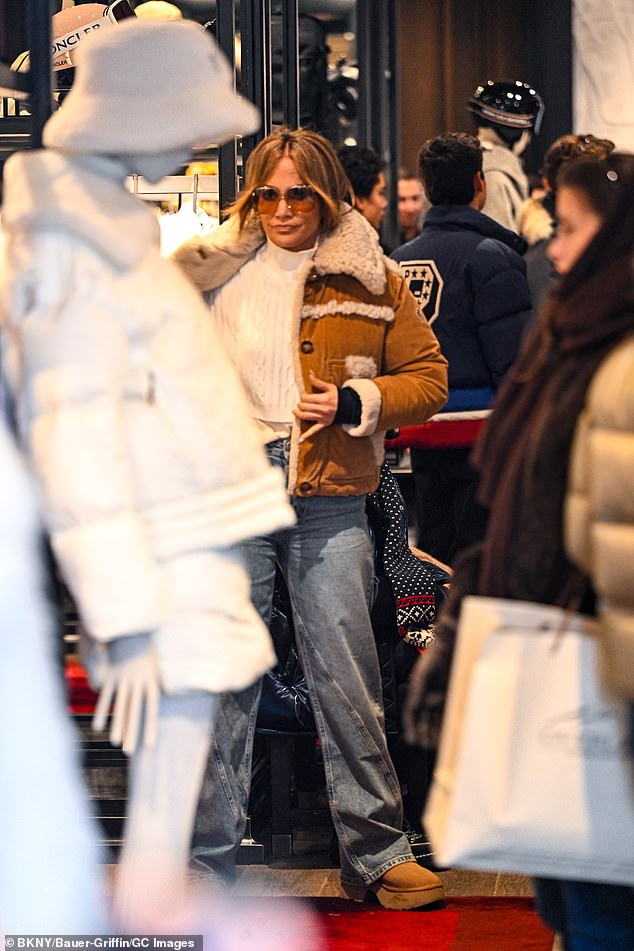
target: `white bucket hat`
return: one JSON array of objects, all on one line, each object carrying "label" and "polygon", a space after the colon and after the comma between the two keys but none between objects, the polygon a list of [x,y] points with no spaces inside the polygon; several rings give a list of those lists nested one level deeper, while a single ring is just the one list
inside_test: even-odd
[{"label": "white bucket hat", "polygon": [[229,64],[209,34],[191,21],[169,21],[128,19],[120,23],[117,29],[97,31],[84,39],[75,54],[76,76],[73,86],[60,109],[48,120],[43,131],[44,145],[62,150],[86,154],[148,154],[190,147],[221,143],[238,134],[250,134],[259,128],[259,113],[253,105],[235,93]]}]

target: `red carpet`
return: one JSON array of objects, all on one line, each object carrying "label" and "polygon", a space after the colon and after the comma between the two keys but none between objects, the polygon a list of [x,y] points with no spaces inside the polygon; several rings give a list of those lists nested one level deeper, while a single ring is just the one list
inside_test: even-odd
[{"label": "red carpet", "polygon": [[318,914],[324,933],[326,951],[451,951],[551,951],[554,936],[541,922],[536,913],[531,899],[518,897],[504,898],[449,898],[442,907],[434,910],[406,912],[387,911],[377,906],[353,903],[342,899],[312,899],[310,905]]}]

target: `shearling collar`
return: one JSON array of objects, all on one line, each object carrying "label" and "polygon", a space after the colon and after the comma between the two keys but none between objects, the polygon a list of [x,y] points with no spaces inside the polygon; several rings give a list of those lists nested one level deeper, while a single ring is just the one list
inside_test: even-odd
[{"label": "shearling collar", "polygon": [[[313,260],[314,270],[320,275],[343,274],[356,279],[373,295],[383,294],[386,287],[386,261],[380,246],[377,233],[362,215],[346,205],[341,221],[334,230],[321,236]],[[175,252],[174,259],[201,292],[214,290],[222,285],[237,272],[265,241],[265,235],[258,221],[251,221],[239,232],[236,219],[230,219],[209,235],[189,241]]]},{"label": "shearling collar", "polygon": [[126,270],[135,266],[151,246],[160,247],[160,233],[157,219],[143,204],[122,185],[78,164],[69,156],[52,149],[16,153],[6,163],[4,173],[3,227],[7,233],[16,230],[69,232],[84,241],[115,266]]}]

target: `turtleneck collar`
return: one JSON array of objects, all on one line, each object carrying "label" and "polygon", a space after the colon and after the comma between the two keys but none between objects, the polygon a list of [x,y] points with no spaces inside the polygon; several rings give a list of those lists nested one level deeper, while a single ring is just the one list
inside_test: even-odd
[{"label": "turtleneck collar", "polygon": [[267,239],[260,252],[261,260],[265,262],[273,264],[281,270],[288,271],[297,271],[303,263],[313,257],[317,248],[317,241],[311,249],[299,251],[293,251],[282,248]]}]

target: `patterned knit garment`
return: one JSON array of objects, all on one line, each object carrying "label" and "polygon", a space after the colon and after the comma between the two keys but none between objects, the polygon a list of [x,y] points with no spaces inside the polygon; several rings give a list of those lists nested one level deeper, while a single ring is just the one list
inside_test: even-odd
[{"label": "patterned knit garment", "polygon": [[397,482],[388,464],[383,462],[379,486],[376,491],[367,496],[369,508],[377,507],[386,522],[382,556],[384,570],[394,594],[399,634],[408,642],[420,649],[427,647],[434,640],[433,626],[436,615],[436,594],[439,575],[449,577],[434,565],[420,559],[411,551],[408,541],[408,527],[406,506]]}]

